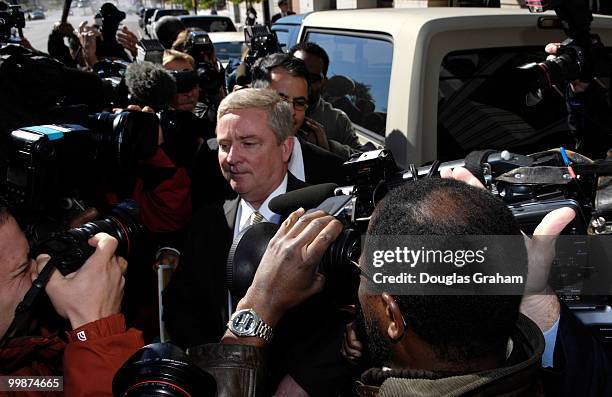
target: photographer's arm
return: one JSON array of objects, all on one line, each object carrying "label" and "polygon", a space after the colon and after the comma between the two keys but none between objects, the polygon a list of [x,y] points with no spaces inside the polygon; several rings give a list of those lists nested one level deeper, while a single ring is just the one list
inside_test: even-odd
[{"label": "photographer's arm", "polygon": [[117,32],[117,40],[125,49],[129,51],[132,56],[132,59],[136,59],[137,53],[137,47],[138,37],[125,26],[123,26],[122,29]]},{"label": "photographer's arm", "polygon": [[[65,277],[55,271],[46,287],[46,291],[58,314],[68,319],[73,329],[68,335],[69,342],[64,351],[64,387],[66,395],[75,396],[97,395],[102,396],[112,396],[112,378],[120,366],[137,350],[144,344],[141,332],[134,329],[126,330],[125,321],[120,312],[120,308],[125,280],[123,276],[128,264],[123,258],[113,256],[118,243],[115,239],[101,232],[88,241],[96,250],[79,270]],[[39,270],[49,257],[41,256],[37,259]]]},{"label": "photographer's arm", "polygon": [[74,28],[69,23],[55,23],[55,24],[48,38],[47,49],[50,56],[60,61],[69,67],[77,67],[77,61],[72,56],[68,47],[64,43],[64,37],[76,37],[75,35]]}]

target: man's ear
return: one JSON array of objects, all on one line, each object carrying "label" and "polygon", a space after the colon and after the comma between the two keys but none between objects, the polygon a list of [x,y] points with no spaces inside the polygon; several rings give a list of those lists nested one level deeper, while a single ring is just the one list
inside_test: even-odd
[{"label": "man's ear", "polygon": [[284,140],[281,144],[282,156],[283,162],[288,162],[293,150],[294,141],[293,136],[290,136]]},{"label": "man's ear", "polygon": [[405,324],[403,316],[399,307],[395,299],[391,295],[385,292],[380,296],[385,309],[385,315],[388,321],[387,333],[390,340],[395,343],[400,341],[404,335],[405,331]]}]

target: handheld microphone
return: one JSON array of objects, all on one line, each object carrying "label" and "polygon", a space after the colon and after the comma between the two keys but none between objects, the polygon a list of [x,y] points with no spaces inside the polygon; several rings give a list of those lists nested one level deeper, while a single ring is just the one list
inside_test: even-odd
[{"label": "handheld microphone", "polygon": [[311,186],[286,193],[276,197],[271,200],[269,206],[270,210],[285,217],[301,207],[308,209],[316,207],[328,198],[334,196],[334,192],[338,185],[331,183],[325,183]]}]

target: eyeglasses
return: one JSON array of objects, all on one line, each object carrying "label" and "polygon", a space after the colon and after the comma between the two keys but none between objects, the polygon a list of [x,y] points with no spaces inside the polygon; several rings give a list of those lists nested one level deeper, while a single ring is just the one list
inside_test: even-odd
[{"label": "eyeglasses", "polygon": [[306,110],[308,106],[308,101],[306,98],[302,97],[296,97],[292,99],[294,100],[290,100],[288,96],[282,93],[279,93],[279,96],[285,101],[293,105],[294,109],[297,110]]}]

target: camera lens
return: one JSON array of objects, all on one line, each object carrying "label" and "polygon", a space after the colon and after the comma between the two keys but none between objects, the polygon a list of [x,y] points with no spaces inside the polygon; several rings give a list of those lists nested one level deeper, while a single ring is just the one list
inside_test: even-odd
[{"label": "camera lens", "polygon": [[576,80],[580,77],[580,66],[577,60],[568,54],[564,54],[549,60],[545,61],[544,64],[549,74],[551,83],[555,85],[558,85],[564,82]]},{"label": "camera lens", "polygon": [[158,145],[158,136],[159,122],[155,114],[140,112],[124,112],[117,114],[102,112],[90,116],[88,126],[92,132],[97,146],[96,155],[98,162],[106,166],[120,168],[129,168],[139,161],[155,155]]},{"label": "camera lens", "polygon": [[134,242],[143,231],[143,227],[138,220],[138,210],[134,202],[129,201],[125,201],[114,207],[106,218],[97,221],[89,222],[77,228],[72,229],[68,231],[77,241],[86,241],[97,233],[103,232],[115,237],[118,241],[118,247],[115,254],[125,257],[129,255],[132,250]]},{"label": "camera lens", "polygon": [[212,94],[216,94],[219,89],[224,81],[224,77],[221,73],[216,70],[214,66],[207,63],[199,65],[197,72],[198,76],[198,82],[200,87],[205,93]]},{"label": "camera lens", "polygon": [[145,346],[133,355],[116,374],[113,380],[113,393],[115,397],[141,397],[150,396],[185,397],[196,396],[200,397],[215,396],[217,389],[215,380],[211,375],[201,369],[190,360],[179,347],[166,343],[156,343]]}]

